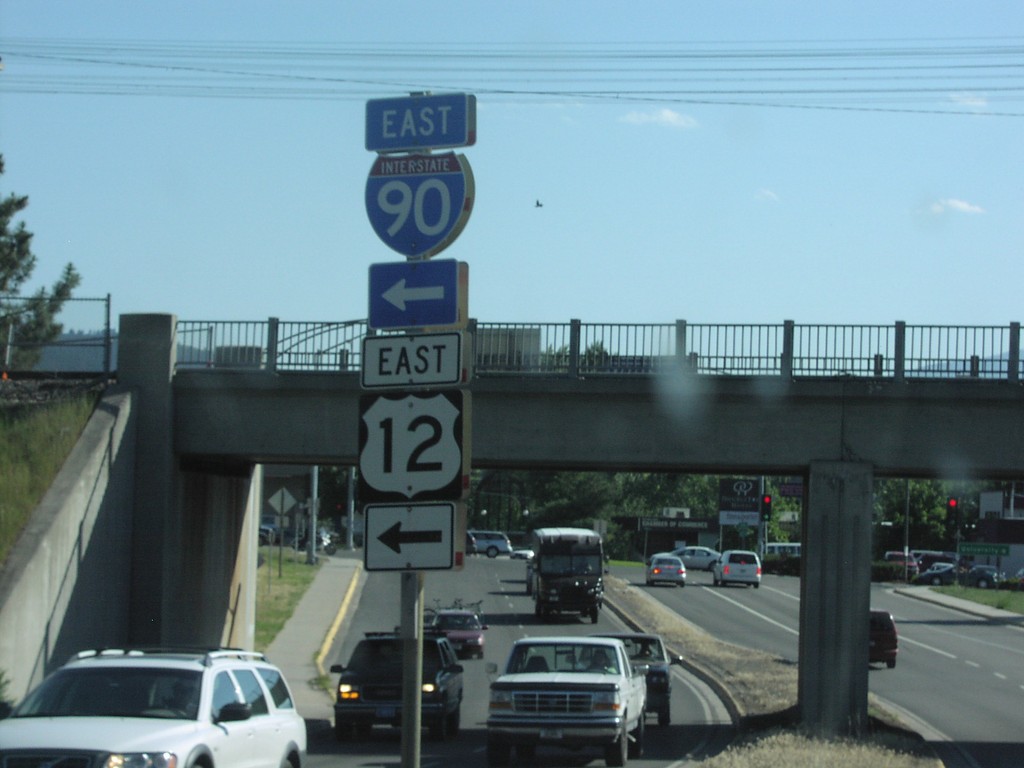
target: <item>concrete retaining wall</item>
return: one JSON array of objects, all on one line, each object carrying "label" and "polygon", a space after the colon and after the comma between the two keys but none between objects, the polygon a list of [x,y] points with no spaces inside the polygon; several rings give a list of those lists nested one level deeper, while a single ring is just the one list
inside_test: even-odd
[{"label": "concrete retaining wall", "polygon": [[135,451],[135,424],[130,393],[104,395],[59,474],[0,570],[0,668],[9,680],[6,698],[16,703],[51,670],[64,663],[71,654],[85,648],[123,645],[129,636],[128,607],[129,603]]}]

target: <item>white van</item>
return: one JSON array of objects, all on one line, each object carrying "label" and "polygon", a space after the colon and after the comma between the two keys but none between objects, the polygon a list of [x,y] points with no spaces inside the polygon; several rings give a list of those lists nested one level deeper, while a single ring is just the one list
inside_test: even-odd
[{"label": "white van", "polygon": [[491,558],[501,555],[510,555],[512,551],[511,543],[506,534],[498,531],[467,530],[467,553],[485,554]]},{"label": "white van", "polygon": [[765,555],[769,556],[773,555],[799,558],[801,555],[801,544],[798,542],[773,542],[765,544]]}]

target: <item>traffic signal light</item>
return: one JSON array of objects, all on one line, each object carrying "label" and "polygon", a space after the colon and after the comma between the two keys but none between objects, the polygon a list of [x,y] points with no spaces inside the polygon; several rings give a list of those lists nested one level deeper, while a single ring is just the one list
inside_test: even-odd
[{"label": "traffic signal light", "polygon": [[956,497],[948,497],[946,506],[947,514],[951,514],[955,515],[958,510],[958,501]]},{"label": "traffic signal light", "polygon": [[772,514],[772,496],[769,494],[764,494],[761,498],[761,518],[762,522],[767,522],[771,520]]}]

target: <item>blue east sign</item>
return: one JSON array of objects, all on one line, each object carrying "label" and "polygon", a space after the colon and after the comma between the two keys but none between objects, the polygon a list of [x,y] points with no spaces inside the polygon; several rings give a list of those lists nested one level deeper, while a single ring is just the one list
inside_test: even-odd
[{"label": "blue east sign", "polygon": [[383,153],[459,147],[473,145],[476,139],[476,99],[474,95],[462,93],[429,94],[370,100],[366,106],[366,126],[365,145],[367,150]]}]

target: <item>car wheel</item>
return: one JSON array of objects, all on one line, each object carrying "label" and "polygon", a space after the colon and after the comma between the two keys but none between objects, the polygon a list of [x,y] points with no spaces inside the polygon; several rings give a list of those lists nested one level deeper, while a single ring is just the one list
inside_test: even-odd
[{"label": "car wheel", "polygon": [[753,585],[755,589],[758,589],[760,585],[760,583],[754,583]]},{"label": "car wheel", "polygon": [[444,714],[430,725],[430,733],[434,740],[439,741],[447,741],[450,737],[450,722],[448,714]]},{"label": "car wheel", "polygon": [[658,722],[659,726],[667,726],[671,723],[670,710],[669,704],[667,704],[658,711]]},{"label": "car wheel", "polygon": [[890,659],[886,661],[887,668],[891,669],[895,668],[896,664],[896,660],[894,659]]},{"label": "car wheel", "polygon": [[931,582],[933,586],[940,586],[941,584],[941,578],[936,576],[932,578],[932,582]]},{"label": "car wheel", "polygon": [[486,553],[488,558],[496,558],[498,554],[498,550],[497,547],[492,545],[487,548]]},{"label": "car wheel", "polygon": [[641,757],[643,753],[643,748],[645,728],[645,715],[642,714],[635,729],[628,735],[630,736],[627,746],[627,753],[629,758],[633,759]]},{"label": "car wheel", "polygon": [[977,587],[981,589],[987,589],[989,585],[988,580],[982,578],[977,581]]},{"label": "car wheel", "polygon": [[450,740],[454,738],[459,734],[461,723],[461,705],[456,707],[456,709],[447,716],[448,723],[447,726],[447,735]]},{"label": "car wheel", "polygon": [[597,624],[599,617],[598,608],[595,606],[590,609],[589,614],[592,624]]},{"label": "car wheel", "polygon": [[487,761],[487,765],[496,768],[502,768],[508,765],[511,751],[510,745],[492,739],[488,739],[486,753]]},{"label": "car wheel", "polygon": [[605,746],[605,764],[611,768],[620,768],[626,764],[628,753],[628,738],[626,732],[621,732],[615,742]]}]

